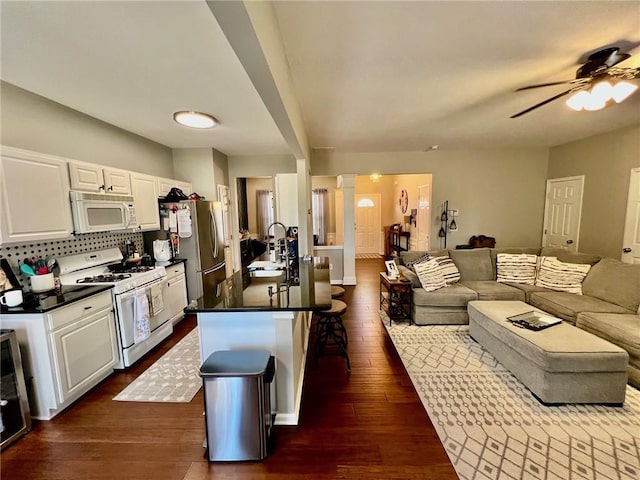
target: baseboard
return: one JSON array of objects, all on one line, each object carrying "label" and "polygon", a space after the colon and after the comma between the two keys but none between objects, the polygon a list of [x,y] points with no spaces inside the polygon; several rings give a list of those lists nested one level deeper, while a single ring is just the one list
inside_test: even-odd
[{"label": "baseboard", "polygon": [[356,285],[356,277],[354,276],[352,277],[344,277],[342,283],[342,285]]}]

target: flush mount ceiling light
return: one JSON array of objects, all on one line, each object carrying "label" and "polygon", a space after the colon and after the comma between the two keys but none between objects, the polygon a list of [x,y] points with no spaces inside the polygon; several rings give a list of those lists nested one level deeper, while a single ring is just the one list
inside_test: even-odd
[{"label": "flush mount ceiling light", "polygon": [[607,81],[602,81],[595,84],[591,90],[580,90],[570,97],[565,103],[574,110],[579,111],[583,110],[594,111],[604,108],[609,101],[613,100],[617,103],[621,103],[638,89],[638,86],[628,82],[621,81],[613,85]]},{"label": "flush mount ceiling light", "polygon": [[219,123],[215,117],[204,113],[193,111],[178,111],[173,114],[173,117],[176,122],[182,125],[194,128],[202,129],[213,128]]},{"label": "flush mount ceiling light", "polygon": [[379,180],[382,176],[383,175],[378,173],[374,173],[370,175],[370,180],[374,182],[378,182]]}]

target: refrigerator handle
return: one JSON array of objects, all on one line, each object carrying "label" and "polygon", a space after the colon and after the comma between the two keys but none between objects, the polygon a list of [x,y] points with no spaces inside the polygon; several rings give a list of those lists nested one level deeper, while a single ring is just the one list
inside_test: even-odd
[{"label": "refrigerator handle", "polygon": [[213,212],[214,211],[210,210],[211,236],[210,236],[213,240],[212,244],[211,246],[214,258],[218,258],[218,243],[216,231],[217,228]]}]

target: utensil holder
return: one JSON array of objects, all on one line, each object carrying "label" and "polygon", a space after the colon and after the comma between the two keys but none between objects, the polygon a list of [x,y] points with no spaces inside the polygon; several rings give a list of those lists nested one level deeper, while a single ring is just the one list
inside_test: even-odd
[{"label": "utensil holder", "polygon": [[52,272],[47,274],[30,276],[31,286],[31,290],[35,293],[46,292],[54,289],[55,285],[54,276]]}]

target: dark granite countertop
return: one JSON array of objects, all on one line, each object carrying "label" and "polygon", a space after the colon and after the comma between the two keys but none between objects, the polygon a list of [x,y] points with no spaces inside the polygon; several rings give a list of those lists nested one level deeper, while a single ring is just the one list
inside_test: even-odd
[{"label": "dark granite countertop", "polygon": [[24,300],[23,304],[17,307],[2,307],[1,312],[3,315],[8,314],[41,314],[83,299],[100,292],[111,289],[113,285],[98,285],[94,286],[63,286],[59,291],[53,290],[50,292],[36,294],[29,292],[24,292]]},{"label": "dark granite countertop", "polygon": [[195,313],[200,312],[249,311],[299,311],[322,310],[331,307],[331,298],[329,260],[325,257],[314,257],[308,264],[299,259],[299,285],[292,285],[286,290],[269,295],[269,287],[274,292],[278,290],[285,278],[284,271],[267,271],[266,275],[272,274],[274,276],[254,276],[262,273],[254,272],[251,278],[251,282],[247,287],[243,288],[242,272],[237,272],[218,285],[217,292],[199,298],[195,304],[186,308],[185,312]]}]

